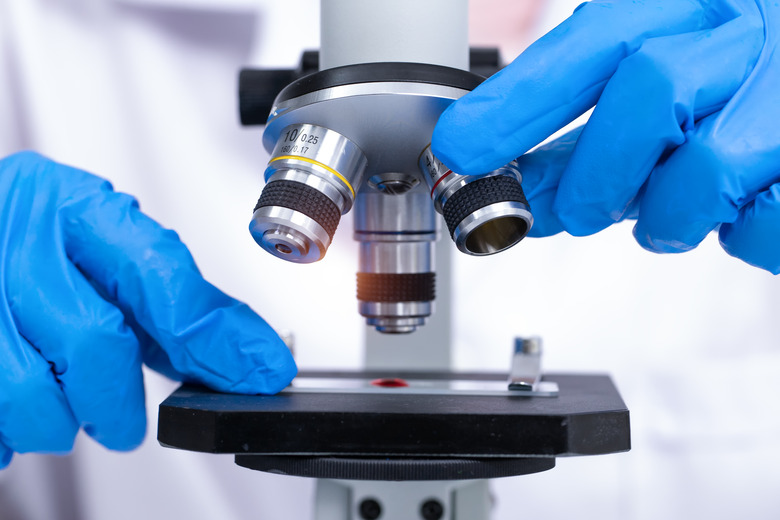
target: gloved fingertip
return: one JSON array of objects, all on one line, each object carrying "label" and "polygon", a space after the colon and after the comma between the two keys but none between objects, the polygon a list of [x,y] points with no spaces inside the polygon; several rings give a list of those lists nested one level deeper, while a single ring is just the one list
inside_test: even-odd
[{"label": "gloved fingertip", "polygon": [[539,212],[535,212],[533,224],[526,237],[539,238],[555,235],[563,231],[563,227],[552,212],[546,212],[542,214]]},{"label": "gloved fingertip", "polygon": [[147,427],[145,413],[142,417],[135,414],[131,414],[134,416],[125,418],[121,424],[113,425],[106,425],[99,427],[93,424],[83,424],[83,429],[89,436],[102,445],[111,450],[116,451],[130,451],[136,449],[142,444],[145,437]]},{"label": "gloved fingertip", "polygon": [[[525,151],[520,149],[513,152],[507,150],[505,136],[496,136],[495,118],[505,113],[501,110],[505,100],[499,99],[492,99],[480,92],[475,91],[451,104],[441,115],[433,131],[431,146],[433,154],[449,168],[458,174],[480,176],[500,168]],[[492,110],[486,111],[484,106],[490,106]]]},{"label": "gloved fingertip", "polygon": [[290,349],[276,336],[267,344],[262,353],[263,360],[244,378],[238,381],[227,391],[249,394],[259,394],[270,395],[275,394],[287,387],[297,374],[298,370]]},{"label": "gloved fingertip", "polygon": [[[168,356],[162,348],[151,338],[145,338],[141,343],[143,361],[146,366],[170,379],[174,381],[183,381],[186,377],[174,368]],[[135,335],[139,335],[138,331]]]},{"label": "gloved fingertip", "polygon": [[533,224],[527,235],[535,238],[551,236],[561,232],[565,229],[551,208],[554,193],[548,192],[542,192],[537,194],[534,198],[529,197],[529,203],[533,216]]},{"label": "gloved fingertip", "polygon": [[9,447],[4,446],[0,446],[0,470],[6,468],[10,464],[13,457],[13,451],[8,448]]},{"label": "gloved fingertip", "polygon": [[736,222],[721,225],[719,232],[719,241],[723,249],[729,254],[751,265],[765,270],[775,275],[780,274],[780,211],[780,184],[775,184],[768,190],[760,194],[751,202],[742,208]]},{"label": "gloved fingertip", "polygon": [[298,371],[297,367],[291,356],[288,363],[281,366],[273,367],[271,373],[263,373],[263,386],[258,393],[262,394],[271,395],[276,394],[288,386],[296,376]]},{"label": "gloved fingertip", "polygon": [[175,370],[183,375],[185,381],[199,383],[221,392],[248,394],[273,394],[286,387],[298,372],[290,350],[273,329],[246,305],[236,301],[233,305],[216,309],[189,331],[183,344],[164,346]]},{"label": "gloved fingertip", "polygon": [[740,245],[731,240],[727,233],[725,235],[722,228],[719,237],[719,243],[726,253],[750,265],[764,270],[774,275],[780,274],[780,258],[775,255],[767,254],[767,252],[753,249],[740,247]]},{"label": "gloved fingertip", "polygon": [[581,128],[578,128],[555,140],[540,147],[536,150],[517,158],[517,164],[522,176],[522,185],[535,221],[527,236],[534,237],[544,237],[554,235],[564,231],[564,227],[553,210],[560,180],[567,165]]},{"label": "gloved fingertip", "polygon": [[696,245],[687,244],[677,240],[666,240],[652,235],[642,224],[641,220],[633,227],[633,235],[637,243],[646,250],[656,253],[681,253],[695,249]]},{"label": "gloved fingertip", "polygon": [[437,124],[432,137],[431,149],[434,155],[446,166],[453,171],[463,175],[479,175],[491,171],[487,165],[489,161],[485,161],[485,154],[473,148],[468,138],[464,138],[457,129],[445,124]]},{"label": "gloved fingertip", "polygon": [[563,175],[553,206],[553,210],[567,232],[574,236],[587,236],[597,233],[630,216],[635,210],[631,203],[626,203],[623,199],[618,200],[608,193],[604,196],[593,199],[593,192],[579,186],[573,186],[571,182],[572,177],[566,177],[573,172],[567,168]]},{"label": "gloved fingertip", "polygon": [[606,228],[615,223],[614,220],[597,212],[583,205],[575,205],[560,202],[560,197],[557,197],[552,207],[553,212],[565,231],[571,235],[580,237],[592,235]]}]

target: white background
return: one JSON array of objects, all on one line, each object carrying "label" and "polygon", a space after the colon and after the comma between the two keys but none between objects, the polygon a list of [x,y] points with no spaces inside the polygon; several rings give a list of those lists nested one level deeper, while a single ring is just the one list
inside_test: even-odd
[{"label": "white background", "polygon": [[[455,257],[455,368],[506,370],[513,336],[539,334],[545,338],[547,370],[610,372],[631,410],[633,450],[623,455],[559,460],[557,469],[542,474],[496,481],[495,519],[526,517],[614,519],[780,517],[780,343],[777,332],[780,304],[780,279],[723,254],[712,235],[694,252],[664,257],[646,252],[633,243],[628,222],[591,237],[529,239],[506,253],[487,258]],[[0,0],[0,156],[26,147],[111,179],[117,189],[137,195],[145,212],[179,232],[207,278],[230,294],[249,303],[275,327],[295,331],[297,359],[301,367],[360,367],[363,327],[353,295],[357,256],[349,218],[344,219],[325,261],[305,266],[288,264],[263,253],[246,231],[267,157],[260,144],[261,129],[242,129],[237,122],[236,79],[240,66],[293,67],[303,50],[318,47],[317,1],[282,2],[239,0]],[[21,508],[32,511],[30,518],[69,518],[67,511],[47,509],[51,496],[75,488],[78,518],[305,519],[311,515],[312,481],[256,473],[234,466],[231,458],[165,450],[155,442],[156,406],[176,385],[150,372],[147,376],[150,433],[144,447],[127,455],[109,452],[83,435],[78,441],[68,482],[36,473],[51,458],[32,455],[17,456],[9,469],[0,473],[0,520]],[[472,41],[503,45],[507,59],[572,12],[577,2],[472,0]]]}]

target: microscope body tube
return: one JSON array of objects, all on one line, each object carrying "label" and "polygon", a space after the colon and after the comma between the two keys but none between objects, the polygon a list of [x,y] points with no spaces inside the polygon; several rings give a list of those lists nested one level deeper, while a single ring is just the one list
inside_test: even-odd
[{"label": "microscope body tube", "polygon": [[[355,200],[354,238],[360,242],[359,254],[358,291],[359,312],[381,333],[409,333],[426,322],[433,311],[435,292],[435,272],[434,254],[437,235],[437,217],[422,183],[418,190],[408,186],[400,192],[389,189],[383,192],[364,186]],[[406,62],[439,65],[464,70],[469,68],[468,19],[468,0],[396,0],[389,2],[358,0],[323,0],[321,4],[321,37],[320,64],[321,70],[342,66],[378,62]],[[419,178],[419,171],[387,173]]]},{"label": "microscope body tube", "polygon": [[378,62],[412,62],[446,66],[463,70],[469,69],[468,19],[468,0],[394,0],[388,1],[366,0],[322,0],[321,5],[321,35],[320,70],[347,65]]},{"label": "microscope body tube", "polygon": [[[398,333],[414,331],[432,315],[435,293],[434,254],[438,221],[417,161],[430,139],[436,120],[446,106],[479,83],[479,77],[468,73],[467,0],[395,0],[386,3],[373,0],[326,0],[321,2],[322,21],[320,71],[301,81],[290,84],[277,95],[265,126],[264,145],[272,154],[265,176],[266,184],[253,214],[250,230],[257,243],[278,258],[306,264],[322,259],[332,240],[341,216],[355,206],[355,238],[360,242],[358,282],[359,311],[380,332]],[[439,276],[448,281],[449,272]]]}]

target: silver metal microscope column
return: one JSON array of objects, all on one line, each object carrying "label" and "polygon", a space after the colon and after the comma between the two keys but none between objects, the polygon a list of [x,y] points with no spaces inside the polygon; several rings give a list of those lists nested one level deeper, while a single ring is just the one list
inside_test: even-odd
[{"label": "silver metal microscope column", "polygon": [[[433,64],[469,70],[468,21],[468,0],[322,0],[320,66],[324,69],[345,65],[376,62],[412,62]],[[489,510],[489,491],[486,481],[458,482],[397,483],[333,481],[318,481],[315,514],[317,520],[353,518],[367,518],[360,509],[365,498],[373,496],[386,500],[382,520],[421,518],[420,502],[427,498],[438,500],[444,507],[442,518],[454,520],[469,518],[486,518]],[[451,362],[451,272],[453,248],[448,240],[438,240],[435,247],[437,286],[436,311],[425,325],[412,334],[398,335],[381,334],[372,327],[366,328],[365,363],[367,368],[449,369]],[[360,232],[359,225],[360,205],[373,197],[358,196],[356,203],[356,234]],[[373,259],[361,256],[361,264],[371,264]],[[382,245],[362,248],[376,251]],[[388,500],[393,506],[387,510]],[[417,497],[421,491],[426,497]]]},{"label": "silver metal microscope column", "polygon": [[321,33],[320,68],[324,69],[353,64],[379,62],[409,62],[433,64],[468,70],[469,64],[468,21],[468,0],[321,0]]},{"label": "silver metal microscope column", "polygon": [[[469,62],[468,29],[468,0],[395,0],[388,2],[369,0],[322,0],[321,5],[321,36],[320,63],[322,69],[352,64],[376,62],[413,62],[433,64],[468,70]],[[445,239],[436,242],[436,311],[424,327],[419,327],[414,334],[399,336],[379,333],[372,327],[366,328],[365,363],[367,368],[385,368],[449,369],[451,362],[451,271],[453,248]]]}]

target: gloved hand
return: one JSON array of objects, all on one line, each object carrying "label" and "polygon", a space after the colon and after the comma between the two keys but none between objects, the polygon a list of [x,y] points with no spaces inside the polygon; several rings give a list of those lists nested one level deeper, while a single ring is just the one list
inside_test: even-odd
[{"label": "gloved hand", "polygon": [[0,420],[0,467],[7,466],[14,452],[68,452],[80,427],[96,440],[110,449],[125,450],[135,448],[144,438],[146,423],[141,362],[174,378],[200,382],[220,391],[244,393],[275,393],[287,385],[297,372],[290,352],[272,329],[247,306],[227,296],[202,278],[190,254],[174,232],[165,229],[139,211],[136,201],[130,196],[113,192],[110,183],[87,173],[51,161],[28,151],[0,161]]},{"label": "gloved hand", "polygon": [[539,236],[565,230],[574,235],[591,235],[626,217],[638,218],[633,232],[640,245],[655,252],[678,252],[694,249],[709,232],[718,228],[722,246],[731,254],[774,273],[780,273],[780,5],[774,0],[597,0],[581,5],[571,17],[531,46],[508,67],[447,108],[433,134],[432,150],[448,167],[460,173],[475,175],[493,170],[526,152],[596,104],[581,134],[571,134],[539,151],[545,159],[529,154],[520,159],[523,182],[537,225],[531,234]]}]

